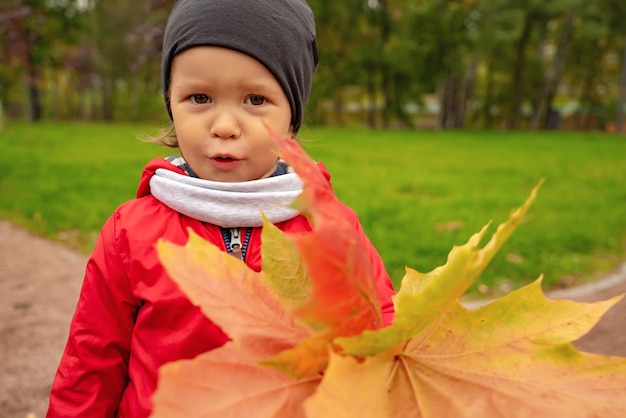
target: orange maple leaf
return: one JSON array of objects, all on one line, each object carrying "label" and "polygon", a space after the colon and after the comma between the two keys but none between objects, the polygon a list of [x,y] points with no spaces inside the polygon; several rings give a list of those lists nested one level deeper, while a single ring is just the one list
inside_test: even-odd
[{"label": "orange maple leaf", "polygon": [[295,234],[291,237],[297,245],[312,281],[312,294],[309,300],[299,311],[299,315],[309,315],[327,326],[336,335],[347,336],[356,335],[366,329],[379,329],[382,325],[381,309],[372,268],[366,253],[360,243],[354,226],[348,221],[347,208],[341,203],[333,192],[330,184],[318,167],[308,156],[296,141],[288,137],[275,137],[281,148],[282,157],[292,165],[304,181],[304,190],[296,204],[302,212],[309,213],[315,225],[315,230],[309,234]]}]

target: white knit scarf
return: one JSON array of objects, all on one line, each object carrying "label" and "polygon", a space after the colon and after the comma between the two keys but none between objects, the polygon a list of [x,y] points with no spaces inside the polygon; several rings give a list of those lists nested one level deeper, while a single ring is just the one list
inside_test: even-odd
[{"label": "white knit scarf", "polygon": [[272,177],[244,182],[217,182],[196,178],[181,174],[165,169],[157,169],[155,173],[150,180],[150,187],[152,195],[169,207],[187,216],[226,228],[262,226],[262,213],[273,223],[281,222],[292,218],[299,214],[297,210],[288,207],[302,191],[302,182],[296,173],[289,173]]}]

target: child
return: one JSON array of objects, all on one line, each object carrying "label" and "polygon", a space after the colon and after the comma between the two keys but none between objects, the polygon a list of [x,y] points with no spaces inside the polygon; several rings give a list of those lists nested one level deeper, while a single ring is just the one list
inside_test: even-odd
[{"label": "child", "polygon": [[[293,232],[311,231],[310,221],[287,206],[301,191],[302,185],[296,174],[276,157],[277,147],[267,127],[279,135],[296,134],[300,128],[317,62],[314,15],[304,0],[180,0],[168,19],[163,46],[162,73],[166,106],[174,126],[181,157],[153,160],[144,168],[136,199],[121,205],[105,223],[86,269],[83,287],[70,330],[69,339],[52,386],[48,417],[146,417],[151,411],[150,398],[156,388],[158,368],[165,363],[181,359],[189,359],[224,344],[229,337],[192,305],[160,265],[154,245],[160,237],[180,245],[186,243],[188,226],[209,241],[244,260],[250,268],[260,271],[261,209],[281,230]],[[365,236],[354,212],[346,207],[346,216],[351,219],[370,255],[386,323],[393,317],[392,286],[379,256]]]}]

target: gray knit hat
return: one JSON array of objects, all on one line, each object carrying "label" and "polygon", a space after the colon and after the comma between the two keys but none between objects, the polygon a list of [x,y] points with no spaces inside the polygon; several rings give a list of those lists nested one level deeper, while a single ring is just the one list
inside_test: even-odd
[{"label": "gray knit hat", "polygon": [[294,133],[302,126],[304,109],[308,100],[313,76],[317,65],[316,36],[314,15],[307,3],[303,0],[180,0],[174,7],[169,17],[164,36],[161,68],[165,103],[171,119],[169,95],[171,65],[174,57],[185,50],[197,46],[218,46],[239,51],[259,61],[273,74],[280,84],[290,103]]}]

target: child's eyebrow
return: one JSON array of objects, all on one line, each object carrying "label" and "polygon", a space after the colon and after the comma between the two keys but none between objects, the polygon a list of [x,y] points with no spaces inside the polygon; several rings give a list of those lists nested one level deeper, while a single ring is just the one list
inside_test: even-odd
[{"label": "child's eyebrow", "polygon": [[183,80],[185,81],[181,81],[174,83],[171,84],[171,88],[177,90],[185,90],[194,89],[192,90],[206,88],[207,84],[206,82],[197,81],[191,80]]},{"label": "child's eyebrow", "polygon": [[240,84],[240,88],[251,91],[260,93],[271,94],[275,94],[281,91],[281,87],[278,85],[274,85],[262,81],[252,80],[246,80]]}]

